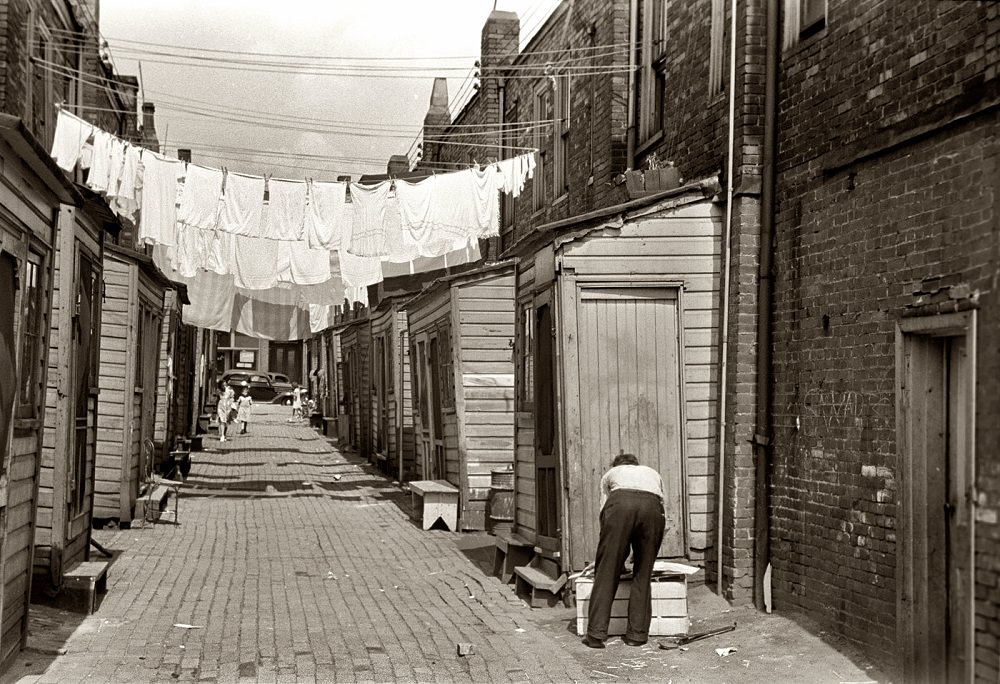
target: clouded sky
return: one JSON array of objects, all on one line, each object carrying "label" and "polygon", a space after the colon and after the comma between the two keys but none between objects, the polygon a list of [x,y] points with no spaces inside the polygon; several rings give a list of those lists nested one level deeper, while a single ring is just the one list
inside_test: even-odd
[{"label": "clouded sky", "polygon": [[168,155],[180,147],[192,148],[194,160],[205,165],[277,177],[331,179],[340,174],[382,173],[389,155],[407,153],[427,111],[433,76],[449,76],[449,95],[454,100],[479,54],[480,32],[495,3],[497,9],[517,12],[521,20],[522,44],[558,4],[558,0],[404,0],[360,2],[334,0],[100,0],[101,28],[119,73],[140,75],[147,100],[157,104],[156,129]]}]

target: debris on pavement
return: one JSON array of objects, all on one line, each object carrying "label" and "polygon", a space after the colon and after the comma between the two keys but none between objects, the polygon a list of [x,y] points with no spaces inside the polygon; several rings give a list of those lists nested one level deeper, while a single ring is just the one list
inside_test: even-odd
[{"label": "debris on pavement", "polygon": [[200,629],[204,627],[198,625],[194,625],[183,623],[176,623],[173,625],[175,628],[188,629]]},{"label": "debris on pavement", "polygon": [[715,649],[716,654],[721,657],[725,657],[733,654],[737,652],[737,647],[724,647]]},{"label": "debris on pavement", "polygon": [[464,642],[457,642],[457,652],[458,656],[462,657],[474,654],[474,647],[472,643]]},{"label": "debris on pavement", "polygon": [[660,641],[659,645],[661,649],[669,650],[689,643],[735,630],[737,623],[734,621],[732,625],[703,632],[687,635],[665,637],[665,641]]}]

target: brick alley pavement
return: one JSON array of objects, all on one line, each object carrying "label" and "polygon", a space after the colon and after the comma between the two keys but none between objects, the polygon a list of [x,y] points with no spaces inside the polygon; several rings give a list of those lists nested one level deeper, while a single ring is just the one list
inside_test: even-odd
[{"label": "brick alley pavement", "polygon": [[[787,633],[804,641],[778,647],[794,659],[742,665],[736,656],[724,663],[707,643],[704,656],[657,649],[654,643],[635,650],[613,638],[603,652],[586,649],[572,630],[571,608],[531,610],[509,588],[489,575],[484,561],[493,553],[490,536],[420,530],[408,517],[408,494],[356,457],[342,455],[305,423],[288,423],[286,409],[261,407],[249,433],[221,444],[206,438],[204,452],[197,453],[179,502],[178,525],[169,517],[150,527],[95,531],[95,539],[115,552],[107,593],[94,616],[81,616],[33,606],[30,645],[0,681],[42,682],[253,681],[421,682],[622,681],[865,681],[872,676],[815,638],[806,656],[820,655],[821,676],[807,677],[794,655],[807,638],[784,622]],[[459,641],[473,644],[474,654],[460,657],[455,650]]]}]

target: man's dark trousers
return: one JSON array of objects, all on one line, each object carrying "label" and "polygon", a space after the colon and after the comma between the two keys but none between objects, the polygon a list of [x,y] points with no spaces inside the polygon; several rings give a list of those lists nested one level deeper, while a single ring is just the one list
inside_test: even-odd
[{"label": "man's dark trousers", "polygon": [[619,578],[630,549],[633,555],[633,576],[628,607],[627,638],[643,642],[647,640],[652,613],[650,579],[665,527],[663,506],[659,496],[648,492],[633,490],[615,490],[609,496],[600,514],[601,529],[596,558],[595,581],[590,599],[587,632],[589,636],[603,641],[607,636],[612,605],[619,583]]}]

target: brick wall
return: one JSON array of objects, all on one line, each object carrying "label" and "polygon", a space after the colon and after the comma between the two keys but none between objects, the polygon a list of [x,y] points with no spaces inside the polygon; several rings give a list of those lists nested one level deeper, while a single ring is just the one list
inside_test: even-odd
[{"label": "brick wall", "polygon": [[785,51],[782,64],[774,334],[774,425],[771,544],[776,610],[804,611],[834,632],[848,637],[889,668],[899,664],[896,638],[897,584],[898,483],[895,329],[906,308],[914,304],[914,283],[937,276],[979,291],[976,457],[981,519],[976,528],[977,674],[985,682],[998,677],[1000,530],[995,520],[1000,501],[997,416],[998,336],[997,272],[1000,265],[997,118],[998,6],[990,3],[946,3],[918,0],[902,4],[855,0],[830,0],[826,28]]}]

